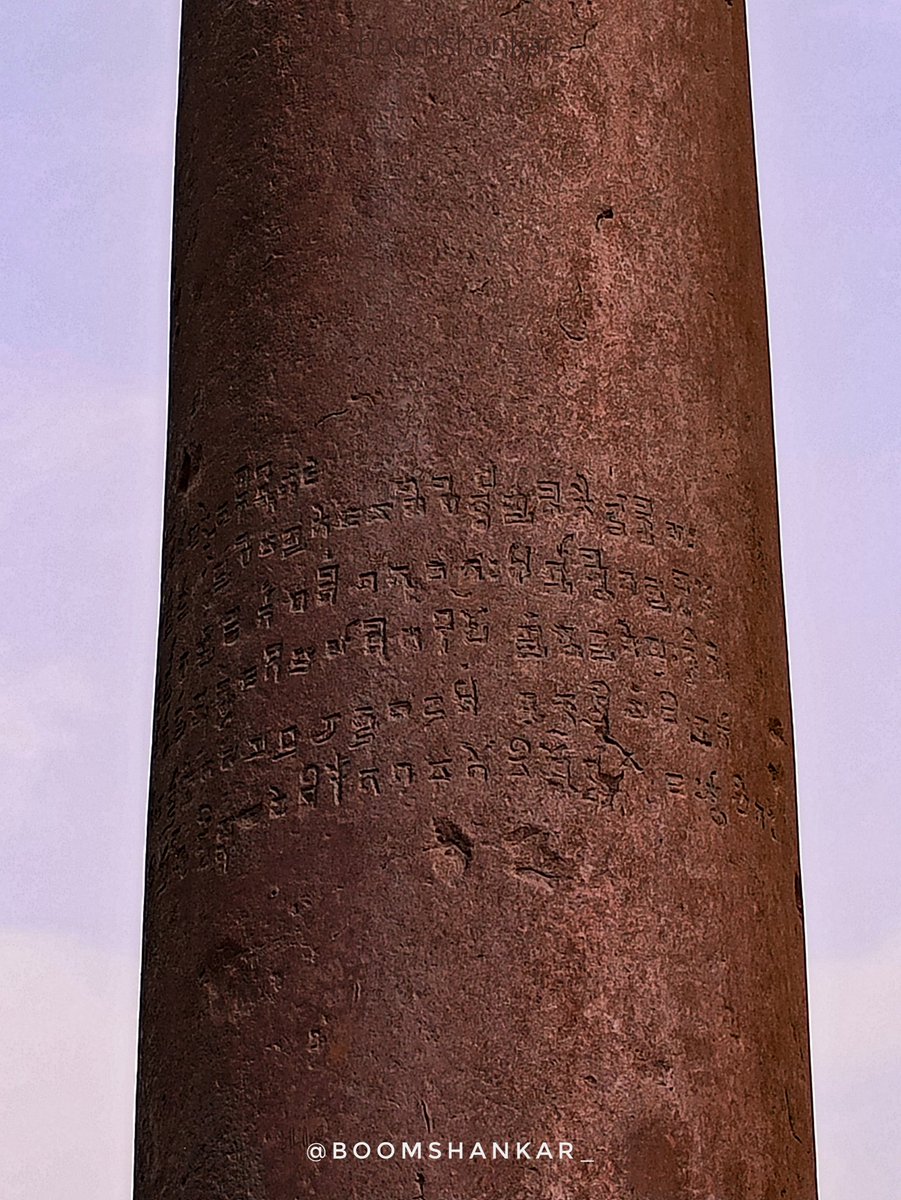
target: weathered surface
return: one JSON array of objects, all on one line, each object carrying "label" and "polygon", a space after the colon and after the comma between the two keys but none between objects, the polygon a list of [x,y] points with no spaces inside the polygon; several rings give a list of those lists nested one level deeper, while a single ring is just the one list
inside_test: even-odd
[{"label": "weathered surface", "polygon": [[[136,1200],[364,1200],[625,1200],[811,1200],[815,1195],[793,768],[775,495],[767,346],[743,11],[740,3],[422,2],[192,2],[185,4],[176,219],[171,418],[160,667],[149,837]],[[435,1142],[572,1141],[575,1161],[308,1161],[309,1142],[403,1142]]]}]

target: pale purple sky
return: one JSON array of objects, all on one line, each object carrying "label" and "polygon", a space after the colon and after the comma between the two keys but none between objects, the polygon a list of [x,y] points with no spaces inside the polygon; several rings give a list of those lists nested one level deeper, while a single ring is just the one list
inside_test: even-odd
[{"label": "pale purple sky", "polygon": [[[153,676],[165,397],[168,247],[178,8],[176,0],[44,0],[38,5],[6,5],[0,56],[0,278],[0,814],[0,1194],[7,1200],[128,1200],[130,1149],[148,739]],[[901,665],[895,657],[899,627],[901,463],[901,6],[896,1],[749,0],[760,172],[768,277],[811,975],[814,1061],[822,1200],[896,1200],[901,1193],[901,819]]]}]

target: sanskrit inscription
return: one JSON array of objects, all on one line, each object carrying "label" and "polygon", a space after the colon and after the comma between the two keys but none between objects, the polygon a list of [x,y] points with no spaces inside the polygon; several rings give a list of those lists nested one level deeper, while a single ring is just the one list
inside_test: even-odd
[{"label": "sanskrit inscription", "polygon": [[[158,872],[229,868],[232,847],[284,821],[302,822],[359,805],[381,806],[400,797],[519,791],[539,814],[549,807],[600,822],[649,816],[676,802],[715,826],[754,825],[768,838],[779,839],[778,787],[748,782],[755,773],[739,761],[729,660],[713,635],[722,615],[701,519],[672,503],[582,472],[522,479],[490,463],[466,479],[439,465],[351,486],[346,475],[307,455],[285,463],[238,464],[226,477],[221,499],[212,507],[185,499],[169,539],[171,589],[163,629],[165,646],[157,718],[158,781],[167,815]],[[181,636],[189,610],[200,633]],[[772,785],[782,768],[777,762],[764,777]],[[205,797],[231,797],[224,808]]]}]

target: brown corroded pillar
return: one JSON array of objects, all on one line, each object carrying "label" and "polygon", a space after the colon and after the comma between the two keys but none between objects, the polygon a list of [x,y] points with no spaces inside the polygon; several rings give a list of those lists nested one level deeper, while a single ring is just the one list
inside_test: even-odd
[{"label": "brown corroded pillar", "polygon": [[136,1200],[630,1200],[812,1200],[815,1194],[797,837],[764,304],[743,5],[737,0],[660,4],[582,0],[325,0],[185,3],[177,171],[171,418],[159,679],[149,834]]}]

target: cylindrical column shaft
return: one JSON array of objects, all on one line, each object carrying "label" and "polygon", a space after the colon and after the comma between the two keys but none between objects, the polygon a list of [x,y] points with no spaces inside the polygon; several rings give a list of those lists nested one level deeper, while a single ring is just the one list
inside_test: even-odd
[{"label": "cylindrical column shaft", "polygon": [[631,0],[379,1],[189,3],[184,11],[175,224],[172,381],[160,655],[149,835],[136,1176],[136,1200],[426,1198],[433,1200],[814,1200],[802,923],[765,315],[743,5],[727,0],[655,5]]}]

